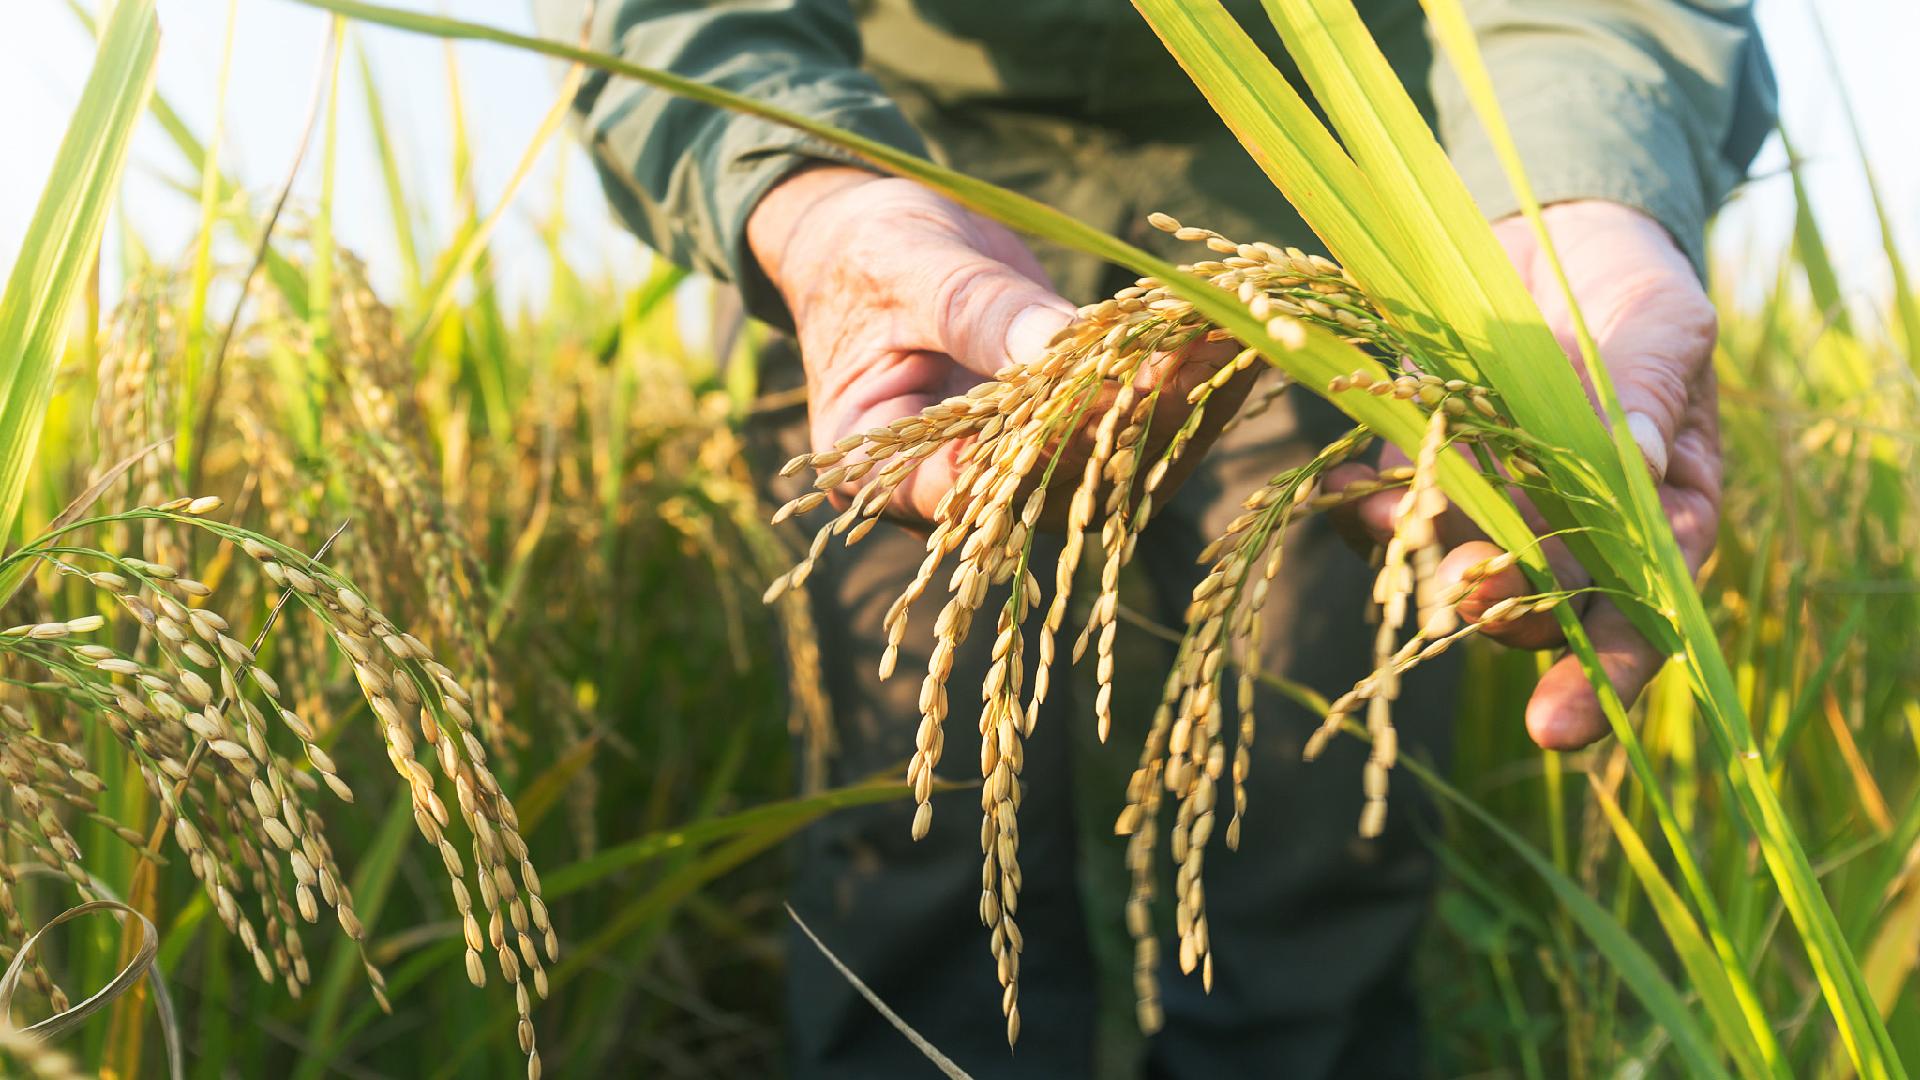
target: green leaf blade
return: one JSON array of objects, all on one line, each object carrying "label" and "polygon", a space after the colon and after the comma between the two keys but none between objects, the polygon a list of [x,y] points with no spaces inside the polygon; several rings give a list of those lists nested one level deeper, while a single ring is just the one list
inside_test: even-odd
[{"label": "green leaf blade", "polygon": [[16,522],[75,299],[92,266],[127,157],[132,131],[152,92],[160,31],[152,0],[120,0],[102,34],[93,67],[0,300],[0,538],[10,534]]}]

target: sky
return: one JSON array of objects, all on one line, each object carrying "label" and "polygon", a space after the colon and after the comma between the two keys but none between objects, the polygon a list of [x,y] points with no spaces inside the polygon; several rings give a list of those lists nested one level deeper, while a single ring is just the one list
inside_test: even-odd
[{"label": "sky", "polygon": [[[1870,304],[1886,282],[1879,234],[1835,84],[1809,13],[1816,0],[1757,0],[1760,21],[1780,80],[1783,118],[1799,145],[1819,215],[1857,296]],[[8,32],[0,39],[0,124],[9,152],[0,173],[0,267],[10,267],[91,59],[92,42],[60,0],[9,0]],[[1866,147],[1905,249],[1920,253],[1920,120],[1912,112],[1920,82],[1908,45],[1920,41],[1920,4],[1909,0],[1846,0],[1820,4],[1845,89],[1857,109]],[[229,169],[261,201],[280,184],[297,142],[326,27],[326,16],[285,0],[240,0],[236,47],[221,151]],[[502,287],[509,297],[534,302],[546,275],[536,223],[559,205],[567,215],[570,261],[579,273],[632,281],[644,268],[645,256],[608,216],[585,156],[563,136],[547,154],[506,216],[494,245]],[[445,233],[452,204],[450,105],[443,44],[376,27],[356,27],[351,44],[368,55],[395,131],[408,187],[430,214],[425,227]],[[454,45],[473,146],[476,183],[482,207],[493,206],[557,91],[559,70],[541,58],[480,42]],[[394,288],[398,261],[378,164],[367,130],[353,51],[343,70],[335,232],[374,268],[376,284]],[[163,33],[158,88],[203,138],[212,131],[226,4],[217,0],[158,0]],[[137,138],[123,194],[123,220],[159,258],[185,252],[197,221],[197,208],[180,186],[195,182],[166,138],[149,123]],[[1779,145],[1770,144],[1755,167],[1756,177],[1723,214],[1715,249],[1722,269],[1776,265],[1791,222],[1792,195]],[[530,0],[400,0],[406,5],[531,33]],[[318,188],[312,154],[294,196],[310,200]]]}]

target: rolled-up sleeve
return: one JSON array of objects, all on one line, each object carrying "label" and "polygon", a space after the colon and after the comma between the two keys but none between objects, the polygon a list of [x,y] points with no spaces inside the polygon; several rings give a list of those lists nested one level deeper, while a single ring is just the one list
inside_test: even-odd
[{"label": "rolled-up sleeve", "polygon": [[[608,199],[621,220],[647,244],[677,263],[737,284],[751,313],[784,326],[789,316],[745,245],[745,220],[766,190],[807,159],[849,160],[839,149],[788,128],[688,101],[636,81],[590,72],[573,104]],[[860,71],[860,38],[849,3],[839,0],[597,0],[586,35],[591,48],[783,107],[919,155],[927,152],[922,138],[871,78]],[[541,32],[568,42],[579,38],[591,0],[536,0]]]},{"label": "rolled-up sleeve", "polygon": [[[1637,208],[1663,223],[1699,270],[1703,270],[1706,220],[1741,178],[1774,123],[1777,90],[1749,3],[1735,0],[1464,0],[1534,191],[1543,203],[1586,198],[1608,199]],[[1491,219],[1517,212],[1520,206],[1451,66],[1440,58],[1433,67],[1433,87],[1442,138],[1474,197]]]}]

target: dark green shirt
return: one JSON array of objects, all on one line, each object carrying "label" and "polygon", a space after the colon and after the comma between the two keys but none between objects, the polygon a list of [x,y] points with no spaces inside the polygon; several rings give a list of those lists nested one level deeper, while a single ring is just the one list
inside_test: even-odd
[{"label": "dark green shirt", "polygon": [[[588,34],[592,47],[774,103],[1024,191],[1114,233],[1148,241],[1141,219],[1152,208],[1247,238],[1300,243],[1301,226],[1130,5],[1117,0],[596,0]],[[1662,222],[1701,268],[1706,219],[1743,173],[1773,123],[1775,87],[1747,0],[1464,0],[1537,193],[1543,201],[1601,197],[1639,208]],[[593,73],[574,103],[613,208],[642,240],[675,261],[741,285],[751,311],[778,322],[785,315],[745,247],[745,220],[764,191],[803,160],[841,154],[790,129],[689,103],[644,85]],[[1483,211],[1492,219],[1518,209],[1493,153],[1450,71],[1435,62],[1418,0],[1357,0],[1371,31],[1437,130]],[[535,0],[543,33],[577,40],[589,0]],[[1290,77],[1295,74],[1257,0],[1227,0],[1227,5]],[[1075,302],[1091,301],[1097,280],[1090,270],[1067,268],[1055,283]]]}]

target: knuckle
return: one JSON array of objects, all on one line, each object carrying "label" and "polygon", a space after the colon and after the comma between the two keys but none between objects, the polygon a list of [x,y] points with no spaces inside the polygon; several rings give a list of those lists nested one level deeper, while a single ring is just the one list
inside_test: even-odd
[{"label": "knuckle", "polygon": [[991,301],[1004,283],[1004,269],[992,261],[982,258],[961,258],[937,270],[931,290],[931,309],[940,326],[948,332],[967,336],[974,328],[969,324],[981,317],[983,304]]},{"label": "knuckle", "polygon": [[1636,406],[1658,408],[1653,418],[1664,423],[1678,423],[1688,399],[1688,384],[1687,373],[1670,364],[1642,359],[1637,362],[1622,365],[1620,369],[1620,391],[1630,412]]},{"label": "knuckle", "polygon": [[1698,363],[1709,355],[1718,336],[1718,313],[1689,270],[1684,276],[1665,268],[1653,267],[1630,273],[1614,284],[1606,327],[1609,337],[1629,328],[1666,338],[1677,357]]},{"label": "knuckle", "polygon": [[1718,314],[1694,280],[1676,281],[1673,273],[1658,269],[1638,272],[1615,282],[1600,333],[1601,352],[1620,379],[1622,394],[1638,397],[1641,405],[1657,407],[1663,418],[1676,421],[1687,403],[1691,388],[1700,372],[1709,365],[1718,332]]}]

